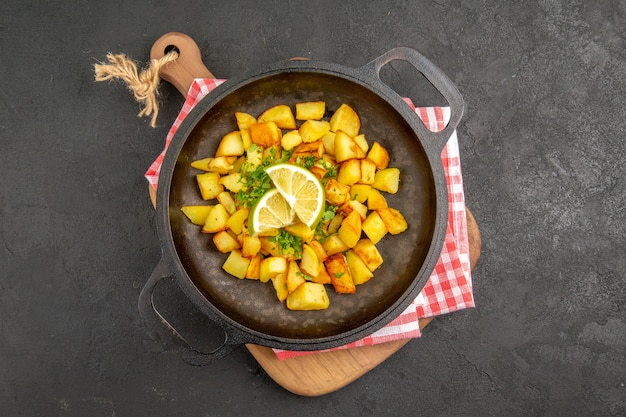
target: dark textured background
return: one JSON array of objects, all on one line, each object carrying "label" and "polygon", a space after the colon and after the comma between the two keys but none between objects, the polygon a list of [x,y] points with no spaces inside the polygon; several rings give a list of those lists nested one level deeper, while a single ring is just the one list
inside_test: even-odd
[{"label": "dark textured background", "polygon": [[[394,415],[463,416],[626,416],[626,328],[625,149],[626,46],[624,40],[626,4],[623,0],[573,1],[313,1],[58,1],[4,0],[0,6],[0,367],[0,407],[2,416],[321,416]],[[145,63],[153,41],[168,31],[183,31],[197,40],[206,63],[216,76],[227,78],[295,55],[358,67],[395,46],[406,45],[420,50],[453,79],[467,102],[459,133],[467,201],[481,228],[484,252],[473,277],[477,308],[438,318],[423,334],[370,373],[336,393],[313,399],[298,397],[275,385],[244,348],[206,368],[193,368],[149,338],[135,308],[139,292],[161,255],[143,173],[162,147],[166,133],[182,104],[182,98],[169,83],[162,86],[161,111],[156,130],[136,115],[140,108],[121,83],[94,83],[93,64],[118,51]],[[382,71],[386,81],[419,104],[438,104],[407,66],[396,62]],[[205,324],[172,283],[159,288],[157,297],[190,334]]]}]

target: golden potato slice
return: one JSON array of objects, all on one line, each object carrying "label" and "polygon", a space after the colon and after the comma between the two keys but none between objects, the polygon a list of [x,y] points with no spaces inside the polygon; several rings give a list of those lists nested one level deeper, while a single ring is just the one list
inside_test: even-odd
[{"label": "golden potato slice", "polygon": [[237,210],[236,205],[231,193],[228,191],[224,191],[222,192],[216,196],[217,201],[224,206],[229,215],[233,215]]},{"label": "golden potato slice", "polygon": [[360,134],[353,137],[354,140],[357,144],[367,155],[367,153],[369,149],[369,145],[366,138],[364,134]]},{"label": "golden potato slice", "polygon": [[243,174],[239,173],[234,173],[222,176],[219,180],[219,184],[228,190],[236,194],[240,191],[245,190],[246,188],[243,182]]},{"label": "golden potato slice", "polygon": [[316,101],[314,102],[304,102],[296,103],[295,107],[296,109],[296,119],[301,120],[318,120],[322,119],[325,113],[325,101]]},{"label": "golden potato slice", "polygon": [[351,273],[352,278],[355,285],[360,285],[370,280],[373,276],[373,274],[357,254],[352,250],[346,251],[346,260]]},{"label": "golden potato slice", "polygon": [[246,258],[242,256],[240,250],[234,250],[230,252],[228,257],[222,266],[222,269],[231,275],[240,279],[245,278],[248,267],[250,263],[250,259]]},{"label": "golden potato slice", "polygon": [[[255,280],[260,280],[260,265],[262,258],[259,254],[249,257],[250,261],[247,269],[245,274],[245,278]],[[243,251],[242,254],[243,256]]]},{"label": "golden potato slice", "polygon": [[342,130],[340,130],[335,133],[334,148],[334,154],[335,158],[338,163],[351,159],[361,159],[365,158],[366,154],[361,148],[354,140],[352,136]]},{"label": "golden potato slice", "polygon": [[406,220],[402,214],[398,210],[391,208],[382,208],[375,210],[380,216],[383,222],[387,228],[390,234],[395,235],[403,232],[408,229],[408,224]]},{"label": "golden potato slice", "polygon": [[367,216],[368,208],[362,203],[355,199],[356,200],[351,200],[338,208],[336,212],[347,216],[355,210],[360,216],[361,220],[365,220]]},{"label": "golden potato slice", "polygon": [[235,237],[232,236],[227,230],[223,230],[213,235],[212,240],[218,250],[223,253],[227,253],[232,251],[236,249],[240,249],[241,246]]},{"label": "golden potato slice", "polygon": [[350,195],[350,185],[342,184],[336,180],[331,178],[326,182],[325,187],[325,193],[327,202],[331,204],[337,205],[341,205],[349,201]]},{"label": "golden potato slice", "polygon": [[217,197],[218,194],[224,191],[224,187],[220,183],[220,177],[219,173],[213,172],[207,172],[205,173],[196,175],[196,179],[198,184],[202,199],[205,200],[209,200]]},{"label": "golden potato slice", "polygon": [[370,185],[374,183],[375,179],[375,176],[377,168],[375,163],[367,159],[360,159],[361,167],[361,177],[359,183]]},{"label": "golden potato slice", "polygon": [[243,112],[235,112],[235,114],[237,125],[239,130],[247,130],[251,124],[257,123],[257,119],[253,116],[247,113]]},{"label": "golden potato slice", "polygon": [[228,220],[230,216],[225,208],[222,204],[218,203],[212,207],[207,217],[204,225],[202,229],[202,233],[216,233],[227,229],[226,225]]},{"label": "golden potato slice", "polygon": [[382,194],[382,193],[374,188],[370,188],[367,199],[367,206],[369,210],[376,210],[380,208],[384,208],[389,207],[385,197]]},{"label": "golden potato slice", "polygon": [[329,122],[322,120],[306,120],[300,127],[298,131],[304,143],[308,143],[317,141],[321,139],[324,135],[330,131],[330,126]]},{"label": "golden potato slice", "polygon": [[190,221],[194,224],[198,225],[203,226],[210,211],[213,206],[211,205],[203,205],[201,206],[185,206],[181,207],[181,210]]},{"label": "golden potato slice", "polygon": [[216,151],[215,155],[216,157],[225,156],[238,156],[243,155],[245,151],[242,137],[240,131],[234,131],[225,135],[221,140]]},{"label": "golden potato slice", "polygon": [[275,122],[259,122],[249,126],[248,130],[252,143],[260,146],[264,148],[270,147],[276,145],[280,145],[282,136],[282,132]]},{"label": "golden potato slice", "polygon": [[366,203],[371,187],[370,185],[366,184],[361,184],[357,183],[350,187],[350,199],[359,201],[361,203]]},{"label": "golden potato slice", "polygon": [[314,250],[307,244],[302,244],[302,255],[299,266],[301,271],[308,275],[312,277],[319,275],[319,270],[320,262]]},{"label": "golden potato slice", "polygon": [[343,184],[352,185],[356,183],[361,181],[362,172],[361,171],[361,159],[349,159],[340,163],[337,177],[337,181]]},{"label": "golden potato slice", "polygon": [[349,249],[349,247],[341,240],[337,234],[333,234],[328,237],[322,244],[324,249],[329,257],[333,255],[341,253]]},{"label": "golden potato slice", "polygon": [[352,107],[346,104],[342,104],[334,113],[330,120],[330,127],[333,132],[337,132],[341,130],[353,137],[359,135],[360,125],[360,121],[359,117]]},{"label": "golden potato slice", "polygon": [[361,237],[362,227],[361,217],[358,211],[352,211],[343,221],[338,231],[338,235],[340,239],[344,242],[347,247],[351,248],[355,246]]},{"label": "golden potato slice", "polygon": [[288,264],[286,276],[286,285],[288,293],[292,293],[302,284],[306,282],[306,281],[296,260],[291,260]]},{"label": "golden potato slice", "polygon": [[375,244],[379,242],[387,233],[388,231],[386,226],[379,214],[375,211],[372,211],[362,223],[362,229],[366,236]]},{"label": "golden potato slice", "polygon": [[342,252],[331,256],[324,262],[327,272],[331,279],[331,283],[337,293],[351,294],[357,291],[349,269],[346,258]]},{"label": "golden potato slice", "polygon": [[287,132],[282,136],[281,140],[281,144],[282,148],[288,151],[299,145],[303,142],[302,138],[298,130],[292,130]]},{"label": "golden potato slice", "polygon": [[285,258],[281,256],[271,256],[266,258],[261,261],[260,268],[259,277],[261,282],[266,282],[273,278],[277,275],[286,273],[287,269],[287,262]]},{"label": "golden potato slice", "polygon": [[253,257],[257,255],[261,249],[261,242],[259,236],[252,236],[246,233],[242,239],[242,247],[241,251],[243,256],[248,257]]},{"label": "golden potato slice", "polygon": [[332,282],[330,277],[322,261],[320,261],[319,274],[316,276],[311,278],[311,282],[313,282],[321,284],[331,284]]},{"label": "golden potato slice", "polygon": [[280,273],[271,279],[278,299],[281,302],[287,298],[288,294],[287,284],[286,273]]},{"label": "golden potato slice", "polygon": [[378,142],[374,142],[368,154],[367,153],[367,158],[375,163],[378,169],[384,169],[388,166],[390,159],[388,151]]},{"label": "golden potato slice", "polygon": [[330,302],[325,288],[323,284],[311,282],[306,282],[300,286],[292,293],[287,296],[286,303],[287,308],[291,310],[320,310],[328,308]]},{"label": "golden potato slice", "polygon": [[249,208],[240,208],[233,213],[226,223],[227,228],[233,232],[238,235],[242,233],[247,225],[248,218],[249,214]]},{"label": "golden potato slice", "polygon": [[361,239],[353,249],[356,254],[360,257],[370,270],[373,272],[383,264],[383,259],[380,253],[374,243],[369,239],[365,238]]},{"label": "golden potato slice", "polygon": [[376,172],[374,181],[372,184],[373,188],[393,194],[397,193],[399,186],[399,182],[400,172],[398,168],[385,168],[387,169],[380,170]]},{"label": "golden potato slice", "polygon": [[257,119],[257,123],[269,122],[273,122],[281,129],[286,129],[291,130],[296,129],[296,122],[292,111],[290,107],[286,105],[278,105],[270,108],[264,111]]}]

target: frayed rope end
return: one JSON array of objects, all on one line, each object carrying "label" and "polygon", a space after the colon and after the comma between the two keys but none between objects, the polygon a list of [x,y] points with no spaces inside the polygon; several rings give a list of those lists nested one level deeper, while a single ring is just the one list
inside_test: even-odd
[{"label": "frayed rope end", "polygon": [[160,58],[151,60],[150,65],[139,73],[137,64],[123,54],[107,54],[108,64],[99,63],[94,65],[95,75],[95,81],[107,81],[113,79],[120,79],[125,82],[130,91],[132,92],[136,100],[145,106],[138,115],[139,117],[152,116],[150,125],[154,128],[156,125],[156,121],[158,113],[158,104],[157,100],[159,81],[160,83],[159,72],[162,67],[178,58],[178,53],[173,50]]}]

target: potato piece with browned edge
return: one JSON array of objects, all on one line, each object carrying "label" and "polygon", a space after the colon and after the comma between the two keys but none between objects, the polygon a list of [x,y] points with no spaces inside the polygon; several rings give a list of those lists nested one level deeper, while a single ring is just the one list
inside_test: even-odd
[{"label": "potato piece with browned edge", "polygon": [[[259,254],[249,257],[250,261],[247,269],[245,274],[245,278],[255,280],[260,280],[260,263],[263,258]],[[242,254],[243,256],[243,251]]]},{"label": "potato piece with browned edge", "polygon": [[378,249],[375,245],[370,239],[365,238],[361,239],[353,249],[356,254],[360,257],[369,269],[373,272],[383,264],[383,259]]},{"label": "potato piece with browned edge", "polygon": [[201,206],[185,206],[181,207],[181,210],[190,221],[194,224],[198,225],[203,226],[210,211],[213,206],[211,205],[203,205]]},{"label": "potato piece with browned edge", "polygon": [[228,220],[230,216],[225,208],[222,204],[218,203],[212,207],[208,215],[202,230],[203,233],[216,233],[227,229],[226,225]]},{"label": "potato piece with browned edge", "polygon": [[341,240],[337,234],[333,234],[328,237],[322,244],[324,249],[329,257],[336,254],[343,252],[350,248]]},{"label": "potato piece with browned edge", "polygon": [[286,105],[276,105],[266,110],[257,118],[257,122],[261,123],[266,122],[273,122],[281,129],[286,129],[291,130],[296,129],[296,122],[292,111],[290,107]]},{"label": "potato piece with browned edge", "polygon": [[368,210],[376,210],[380,208],[384,208],[389,207],[385,197],[382,194],[382,193],[374,188],[371,188],[368,194],[367,203]]},{"label": "potato piece with browned edge", "polygon": [[319,272],[320,263],[314,250],[307,244],[302,244],[302,255],[299,266],[301,271],[308,275],[312,277],[317,276]]},{"label": "potato piece with browned edge", "polygon": [[327,181],[325,185],[325,189],[326,201],[332,204],[337,205],[341,205],[349,201],[350,195],[350,186],[345,184],[341,184],[340,182],[332,178]]},{"label": "potato piece with browned edge", "polygon": [[261,123],[256,123],[249,126],[248,130],[252,143],[260,146],[264,148],[270,147],[276,145],[280,145],[282,136],[282,133],[279,127],[273,122],[265,122]]},{"label": "potato piece with browned edge", "polygon": [[273,285],[277,296],[278,300],[282,302],[287,298],[288,294],[287,284],[286,273],[280,273],[271,279]]},{"label": "potato piece with browned edge", "polygon": [[291,260],[288,264],[286,276],[286,285],[288,293],[292,293],[302,284],[306,281],[296,260]]},{"label": "potato piece with browned edge", "polygon": [[281,256],[271,256],[267,258],[261,260],[259,277],[261,282],[266,282],[268,281],[277,275],[282,273],[286,273],[287,269],[287,262],[285,258]]},{"label": "potato piece with browned edge", "polygon": [[387,233],[388,231],[386,226],[379,214],[375,211],[368,213],[367,218],[363,221],[362,225],[362,229],[366,236],[375,244],[379,242]]},{"label": "potato piece with browned edge", "polygon": [[325,101],[315,101],[313,102],[300,102],[295,104],[296,112],[296,119],[301,120],[318,120],[322,119],[325,113]]},{"label": "potato piece with browned edge", "polygon": [[255,236],[250,236],[249,234],[245,233],[242,239],[242,255],[246,257],[252,257],[258,254],[261,249],[261,242],[259,237]]},{"label": "potato piece with browned edge", "polygon": [[361,237],[362,227],[361,217],[358,211],[352,211],[343,221],[338,231],[338,235],[342,241],[346,244],[347,247],[351,248],[355,246]]},{"label": "potato piece with browned edge", "polygon": [[391,208],[382,208],[375,210],[380,216],[383,222],[387,228],[390,234],[395,235],[403,232],[408,229],[408,224],[406,220],[402,214],[398,210]]},{"label": "potato piece with browned edge", "polygon": [[241,246],[235,237],[232,236],[227,230],[223,230],[213,235],[212,239],[214,244],[218,250],[222,253],[227,253],[233,250],[242,248]]},{"label": "potato piece with browned edge", "polygon": [[380,170],[376,172],[374,181],[372,184],[373,188],[393,194],[397,193],[399,186],[399,182],[400,172],[398,168],[385,168],[387,169]]},{"label": "potato piece with browned edge", "polygon": [[215,172],[207,172],[205,173],[196,175],[196,177],[200,192],[203,200],[209,200],[217,197],[218,194],[224,191],[224,187],[220,183],[220,175]]},{"label": "potato piece with browned edge", "polygon": [[361,177],[358,183],[370,185],[374,183],[375,179],[375,175],[377,170],[375,163],[367,159],[360,159],[361,167]]},{"label": "potato piece with browned edge", "polygon": [[226,227],[231,230],[237,235],[241,234],[246,226],[249,215],[249,208],[240,208],[232,214],[226,223]]},{"label": "potato piece with browned edge", "polygon": [[373,276],[373,274],[357,254],[352,250],[346,251],[346,260],[351,273],[352,278],[355,285],[360,285],[370,280]]},{"label": "potato piece with browned edge", "polygon": [[346,294],[351,294],[356,292],[356,287],[352,278],[350,270],[347,263],[345,255],[342,252],[329,257],[324,263],[327,271],[331,279],[331,283],[337,293]]},{"label": "potato piece with browned edge", "polygon": [[231,275],[240,279],[244,279],[250,263],[250,259],[246,258],[242,256],[240,250],[232,250],[226,260],[222,266],[222,269]]},{"label": "potato piece with browned edge", "polygon": [[367,155],[367,159],[373,161],[376,165],[377,169],[381,170],[387,168],[390,161],[389,153],[379,142],[375,141],[372,145]]},{"label": "potato piece with browned edge", "polygon": [[359,116],[352,107],[344,103],[336,110],[330,120],[330,126],[332,131],[335,132],[341,130],[347,133],[351,136],[357,136],[361,126]]},{"label": "potato piece with browned edge", "polygon": [[331,284],[332,282],[330,277],[323,263],[324,262],[320,262],[320,266],[318,275],[314,277],[311,277],[311,281],[316,283],[325,284]]},{"label": "potato piece with browned edge", "polygon": [[221,140],[215,154],[216,157],[225,156],[238,156],[243,155],[245,151],[242,136],[239,130],[228,133]]},{"label": "potato piece with browned edge", "polygon": [[298,130],[292,130],[287,132],[282,136],[281,141],[281,145],[283,149],[288,151],[294,148],[299,145],[303,142],[302,138]]},{"label": "potato piece with browned edge", "polygon": [[292,293],[287,296],[286,303],[288,309],[293,310],[322,310],[328,308],[330,301],[324,285],[322,284],[311,282],[306,282],[301,285]]},{"label": "potato piece with browned edge", "polygon": [[235,116],[237,124],[239,130],[247,130],[251,124],[257,123],[257,119],[253,116],[248,113],[242,112],[235,112]]},{"label": "potato piece with browned edge", "polygon": [[362,174],[361,169],[361,160],[357,159],[348,159],[348,160],[341,162],[339,168],[337,177],[337,181],[343,184],[352,185],[358,182],[361,182],[361,178]]},{"label": "potato piece with browned edge", "polygon": [[340,130],[335,133],[334,148],[334,155],[337,162],[338,163],[342,162],[349,159],[361,159],[365,158],[366,154],[362,149],[354,140],[352,136],[345,132]]},{"label": "potato piece with browned edge", "polygon": [[239,173],[233,173],[226,175],[222,176],[219,180],[219,184],[220,184],[225,188],[234,193],[238,193],[240,191],[244,191],[248,188],[243,184],[243,174]]},{"label": "potato piece with browned edge", "polygon": [[329,122],[322,120],[307,120],[302,124],[298,130],[303,141],[303,142],[308,143],[314,142],[321,139],[324,135],[330,131],[330,126]]}]

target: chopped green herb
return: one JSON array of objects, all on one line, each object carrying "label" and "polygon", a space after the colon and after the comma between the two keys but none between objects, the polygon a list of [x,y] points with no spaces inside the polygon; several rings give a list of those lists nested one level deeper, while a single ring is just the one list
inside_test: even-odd
[{"label": "chopped green herb", "polygon": [[335,278],[339,278],[345,274],[345,271],[341,271],[343,272],[335,273],[334,276]]},{"label": "chopped green herb", "polygon": [[283,255],[293,255],[297,259],[301,259],[302,255],[302,238],[291,234],[284,229],[280,229],[278,235],[267,238],[272,242],[277,243]]},{"label": "chopped green herb", "polygon": [[312,281],[313,278],[307,274],[300,272],[296,272],[296,275],[299,276],[303,277],[306,281]]},{"label": "chopped green herb", "polygon": [[310,170],[315,164],[317,160],[317,158],[313,155],[310,155],[306,156],[298,156],[296,159],[296,164],[302,167]]}]

